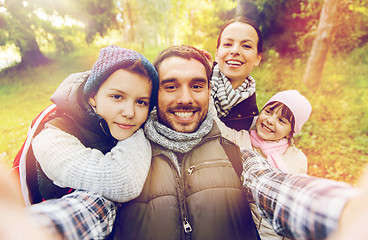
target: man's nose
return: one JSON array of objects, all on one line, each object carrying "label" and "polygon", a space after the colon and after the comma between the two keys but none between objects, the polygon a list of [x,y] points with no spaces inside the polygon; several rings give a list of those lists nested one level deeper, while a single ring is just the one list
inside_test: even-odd
[{"label": "man's nose", "polygon": [[193,97],[192,92],[190,87],[182,87],[177,97],[177,102],[181,104],[191,104],[193,101]]}]

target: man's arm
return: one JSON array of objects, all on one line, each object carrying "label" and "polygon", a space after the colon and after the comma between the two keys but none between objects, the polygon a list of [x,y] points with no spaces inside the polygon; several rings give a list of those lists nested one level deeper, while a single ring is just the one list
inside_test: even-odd
[{"label": "man's arm", "polygon": [[104,239],[111,233],[115,219],[116,213],[116,205],[112,202],[96,194],[85,191],[76,191],[59,199],[55,199],[49,200],[30,206],[27,210],[31,217],[35,219],[37,224],[55,233],[61,235],[65,239]]},{"label": "man's arm", "polygon": [[273,227],[278,234],[291,238],[304,239],[324,239],[338,228],[339,219],[346,204],[349,200],[358,194],[358,190],[353,188],[347,184],[330,180],[302,175],[294,175],[279,171],[271,167],[264,158],[252,151],[246,150],[242,150],[243,166],[243,186],[253,197],[259,209],[261,214]]}]

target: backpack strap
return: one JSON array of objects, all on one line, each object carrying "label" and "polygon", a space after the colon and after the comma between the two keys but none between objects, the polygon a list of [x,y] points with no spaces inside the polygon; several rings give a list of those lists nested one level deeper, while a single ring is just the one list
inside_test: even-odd
[{"label": "backpack strap", "polygon": [[243,168],[241,154],[239,147],[234,143],[227,139],[221,136],[220,138],[220,142],[232,165],[240,180],[241,176],[241,174],[243,170]]},{"label": "backpack strap", "polygon": [[19,175],[21,190],[26,206],[31,205],[32,201],[32,195],[31,197],[30,187],[27,183],[31,183],[35,180],[27,178],[32,177],[27,174],[31,169],[33,164],[29,164],[27,161],[27,156],[29,156],[31,148],[31,143],[34,137],[39,132],[43,129],[44,125],[49,119],[50,115],[57,111],[57,107],[55,104],[51,104],[34,118],[29,128],[26,139],[21,148],[18,152],[13,162],[12,171],[18,173]]}]

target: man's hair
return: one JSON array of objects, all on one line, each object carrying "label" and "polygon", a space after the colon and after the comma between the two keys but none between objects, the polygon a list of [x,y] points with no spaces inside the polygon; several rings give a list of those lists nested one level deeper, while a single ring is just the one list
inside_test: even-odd
[{"label": "man's hair", "polygon": [[212,70],[207,58],[205,56],[201,51],[194,47],[185,45],[176,45],[163,50],[162,52],[158,54],[153,63],[154,66],[157,71],[161,63],[166,59],[172,57],[178,57],[183,58],[188,60],[193,59],[197,60],[198,61],[204,66],[206,73],[208,82],[208,86],[210,86],[209,82],[211,78],[212,74]]}]

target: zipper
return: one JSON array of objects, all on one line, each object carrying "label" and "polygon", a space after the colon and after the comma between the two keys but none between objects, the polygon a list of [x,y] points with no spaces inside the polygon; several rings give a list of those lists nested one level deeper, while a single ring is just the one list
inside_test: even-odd
[{"label": "zipper", "polygon": [[[190,233],[192,232],[192,228],[189,222],[188,217],[186,202],[185,190],[184,186],[184,181],[183,174],[180,174],[183,172],[184,166],[183,161],[179,169],[177,168],[172,160],[166,156],[164,157],[167,157],[170,163],[175,170],[175,174],[177,193],[178,194],[177,199],[178,200],[180,217],[182,222],[181,238],[182,239],[189,240],[191,237]],[[182,157],[178,154],[175,155],[178,159]]]},{"label": "zipper", "polygon": [[193,231],[192,230],[192,229],[190,224],[187,219],[188,218],[184,218],[183,224],[184,230],[185,233],[187,234]]},{"label": "zipper", "polygon": [[187,170],[188,175],[191,176],[194,172],[203,168],[214,167],[232,167],[232,163],[227,160],[221,160],[219,161],[207,161],[198,163],[190,166]]}]

